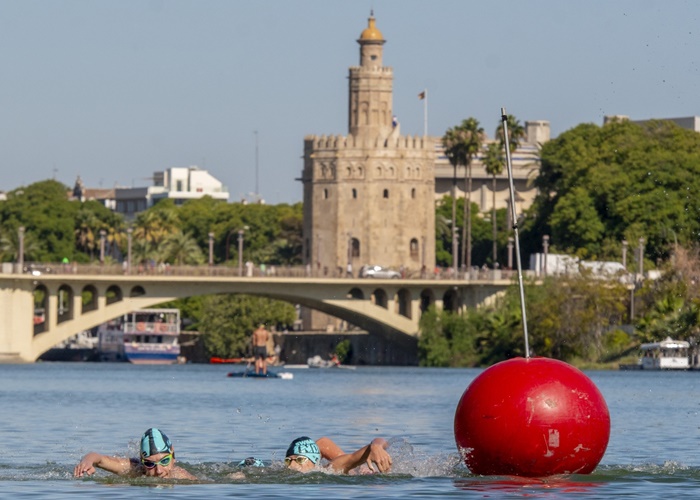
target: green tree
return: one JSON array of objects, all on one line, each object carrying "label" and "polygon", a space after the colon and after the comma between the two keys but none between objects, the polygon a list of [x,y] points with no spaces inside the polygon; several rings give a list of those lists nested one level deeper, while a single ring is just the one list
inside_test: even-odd
[{"label": "green tree", "polygon": [[458,166],[465,166],[465,184],[466,202],[464,206],[462,243],[463,253],[463,262],[467,268],[471,267],[471,216],[472,162],[479,152],[484,139],[484,132],[478,121],[471,117],[462,121],[460,125],[448,129],[442,139],[442,143],[447,157],[454,169],[452,197],[452,210],[453,240],[453,266],[456,270],[458,266],[456,251],[456,171]]},{"label": "green tree", "polygon": [[101,225],[94,213],[85,207],[81,207],[78,211],[75,223],[76,228],[75,233],[77,250],[80,250],[90,255],[91,260],[99,237],[99,229]]},{"label": "green tree", "polygon": [[289,303],[258,297],[240,295],[211,295],[203,299],[202,317],[199,323],[200,330],[204,335],[204,343],[209,355],[230,358],[245,356],[249,353],[250,343],[250,335],[256,326],[261,323],[268,325],[283,326],[292,325],[297,316],[294,306]]},{"label": "green tree", "polygon": [[9,238],[13,238],[12,234],[21,226],[25,227],[25,242],[33,239],[36,245],[31,251],[33,260],[45,262],[59,262],[64,256],[72,260],[75,251],[74,224],[79,204],[69,201],[67,196],[68,188],[57,181],[47,180],[16,189],[7,193],[7,200],[0,203],[0,224],[3,234],[10,234]]},{"label": "green tree", "polygon": [[197,244],[196,240],[189,234],[185,234],[178,230],[165,237],[159,250],[160,261],[179,265],[187,264],[194,265],[205,263],[205,258],[200,247]]},{"label": "green tree", "polygon": [[[538,248],[542,234],[553,232],[552,223],[556,222],[559,234],[553,243],[577,251],[582,248],[586,255],[599,260],[619,258],[622,240],[636,241],[642,236],[645,240],[645,253],[651,262],[667,259],[675,247],[693,242],[700,231],[700,198],[691,194],[700,192],[700,135],[693,131],[683,129],[670,122],[652,122],[637,124],[627,121],[612,121],[600,127],[592,124],[579,125],[543,145],[541,151],[541,168],[535,184],[539,192],[528,212],[523,233],[526,247],[533,251]],[[572,220],[574,206],[580,199],[586,203],[586,219],[575,228],[567,229],[567,222]],[[578,237],[583,225],[592,225],[583,229],[584,239]],[[576,237],[575,244],[570,243],[569,237]]]},{"label": "green tree", "polygon": [[421,366],[445,367],[474,366],[478,365],[478,358],[475,347],[476,333],[473,323],[469,321],[469,317],[464,315],[450,312],[437,312],[434,307],[430,307],[422,316],[420,322],[420,329],[421,333],[418,344],[420,362]]},{"label": "green tree", "polygon": [[594,202],[588,192],[582,188],[575,187],[565,195],[558,199],[556,205],[549,222],[554,240],[560,242],[558,247],[568,253],[577,254],[583,258],[600,254],[600,245],[605,228],[595,207]]}]

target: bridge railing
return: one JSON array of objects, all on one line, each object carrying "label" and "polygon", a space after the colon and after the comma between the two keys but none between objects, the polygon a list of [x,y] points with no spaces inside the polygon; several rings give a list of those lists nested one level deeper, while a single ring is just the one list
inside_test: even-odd
[{"label": "bridge railing", "polygon": [[[2,266],[0,274],[14,274],[20,272],[36,276],[47,275],[64,275],[68,274],[93,275],[193,276],[222,277],[284,277],[317,279],[359,278],[355,273],[352,277],[339,268],[332,272],[326,269],[319,269],[312,266],[281,266],[269,265],[247,266],[240,270],[237,266],[217,265],[193,265],[145,264],[134,265],[130,269],[122,264],[104,264],[94,263],[90,264],[68,263],[28,263],[20,270],[18,265]],[[460,281],[512,279],[517,275],[515,270],[474,268],[470,271],[461,270],[456,273],[450,268],[437,268],[431,271],[404,270],[400,279],[445,280],[456,280]],[[525,275],[534,275],[532,271],[525,271]]]}]

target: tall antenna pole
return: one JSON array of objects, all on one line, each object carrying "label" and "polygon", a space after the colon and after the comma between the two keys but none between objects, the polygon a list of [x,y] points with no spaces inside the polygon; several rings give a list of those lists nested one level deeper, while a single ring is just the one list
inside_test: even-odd
[{"label": "tall antenna pole", "polygon": [[424,96],[425,94],[424,101],[424,136],[428,136],[428,92],[427,87],[424,91]]},{"label": "tall antenna pole", "polygon": [[258,130],[254,131],[255,137],[255,193],[257,198],[261,197],[260,196],[259,185],[259,158],[258,135]]},{"label": "tall antenna pole", "polygon": [[507,163],[508,179],[509,177],[511,219],[513,223],[515,249],[517,266],[523,328],[524,333],[525,353],[526,358],[530,357],[528,333],[522,270],[519,241],[518,222],[515,205],[515,193],[513,180],[512,165],[507,124],[507,116],[505,108],[501,108],[501,116],[506,156]]}]

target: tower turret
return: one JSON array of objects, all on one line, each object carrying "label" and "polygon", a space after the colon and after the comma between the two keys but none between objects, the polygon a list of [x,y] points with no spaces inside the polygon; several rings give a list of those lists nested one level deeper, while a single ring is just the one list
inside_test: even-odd
[{"label": "tower turret", "polygon": [[382,67],[382,61],[384,40],[382,34],[376,26],[376,21],[372,12],[368,20],[368,27],[363,31],[357,41],[360,46],[360,66],[351,67],[349,71],[349,134],[367,139],[386,138],[393,130],[392,120],[393,116],[392,105],[393,70],[389,67]]}]

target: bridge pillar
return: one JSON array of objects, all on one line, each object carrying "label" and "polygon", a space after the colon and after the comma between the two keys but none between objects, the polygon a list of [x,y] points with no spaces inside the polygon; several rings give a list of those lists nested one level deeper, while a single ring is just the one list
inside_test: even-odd
[{"label": "bridge pillar", "polygon": [[77,319],[82,313],[82,298],[81,294],[73,290],[73,300],[71,306],[72,307],[71,312],[71,319]]},{"label": "bridge pillar", "polygon": [[5,280],[0,287],[0,362],[5,363],[33,362],[32,349],[34,307],[33,294],[33,284],[29,281],[13,281]]},{"label": "bridge pillar", "polygon": [[56,291],[53,287],[47,287],[49,294],[47,301],[48,305],[46,313],[47,331],[51,331],[55,329],[57,325],[58,313],[58,297]]}]

